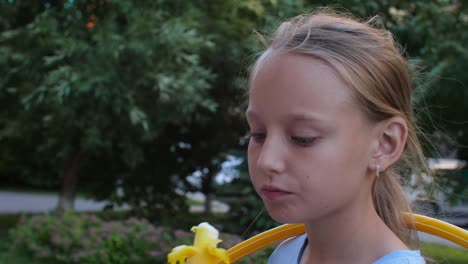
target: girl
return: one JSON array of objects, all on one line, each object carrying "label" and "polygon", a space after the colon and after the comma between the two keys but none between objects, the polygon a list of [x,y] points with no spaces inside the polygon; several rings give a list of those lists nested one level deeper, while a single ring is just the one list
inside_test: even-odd
[{"label": "girl", "polygon": [[411,237],[401,218],[401,212],[412,212],[400,184],[402,167],[395,167],[405,161],[409,164],[424,168],[424,158],[416,135],[411,106],[411,82],[406,63],[389,31],[374,28],[369,24],[331,13],[322,12],[296,17],[282,24],[274,34],[269,45],[253,66],[250,78],[248,107],[246,114],[250,129],[248,153],[249,170],[252,182],[272,218],[279,222],[301,222],[306,225],[307,234],[282,243],[270,257],[269,264],[300,263],[379,263],[425,263],[418,250],[411,250]]}]

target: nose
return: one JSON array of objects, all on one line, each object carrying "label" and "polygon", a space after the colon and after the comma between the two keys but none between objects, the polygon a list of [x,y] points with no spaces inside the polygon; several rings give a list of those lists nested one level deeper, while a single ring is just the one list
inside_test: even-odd
[{"label": "nose", "polygon": [[267,136],[260,150],[257,162],[258,167],[267,175],[272,175],[280,173],[285,169],[285,161],[284,159],[286,146],[283,146],[281,138],[269,137]]}]

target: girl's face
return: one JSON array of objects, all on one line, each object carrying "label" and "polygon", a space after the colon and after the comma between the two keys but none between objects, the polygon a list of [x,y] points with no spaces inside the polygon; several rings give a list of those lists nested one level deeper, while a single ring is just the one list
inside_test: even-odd
[{"label": "girl's face", "polygon": [[251,134],[248,150],[249,171],[254,187],[263,200],[270,215],[278,222],[303,222],[320,220],[361,204],[367,207],[370,198],[373,173],[368,167],[371,156],[370,139],[372,131],[372,126],[351,96],[349,89],[328,64],[312,57],[289,53],[268,53],[261,62],[251,82],[248,110],[246,112]]}]

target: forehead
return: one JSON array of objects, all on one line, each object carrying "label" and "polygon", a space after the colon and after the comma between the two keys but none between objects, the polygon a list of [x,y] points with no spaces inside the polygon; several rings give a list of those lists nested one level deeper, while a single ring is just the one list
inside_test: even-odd
[{"label": "forehead", "polygon": [[249,107],[247,111],[256,115],[271,114],[296,115],[334,116],[332,115],[346,116],[346,112],[357,111],[357,106],[354,102],[350,90],[330,65],[322,60],[309,56],[291,53],[270,52],[261,57],[257,65],[252,74],[249,95]]}]

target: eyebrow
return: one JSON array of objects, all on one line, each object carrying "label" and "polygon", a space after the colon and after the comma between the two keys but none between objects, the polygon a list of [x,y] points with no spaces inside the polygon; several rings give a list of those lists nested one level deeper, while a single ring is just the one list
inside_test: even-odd
[{"label": "eyebrow", "polygon": [[295,121],[308,121],[317,122],[321,122],[325,121],[320,116],[320,115],[313,113],[307,113],[303,112],[305,113],[293,113],[287,116],[289,118]]},{"label": "eyebrow", "polygon": [[[294,112],[287,115],[287,118],[294,121],[298,121],[315,122],[324,122],[324,119],[320,117],[321,116],[315,113],[302,112],[296,113],[294,113]],[[260,119],[258,114],[252,110],[251,109],[247,109],[245,113],[245,114],[247,118]]]}]

